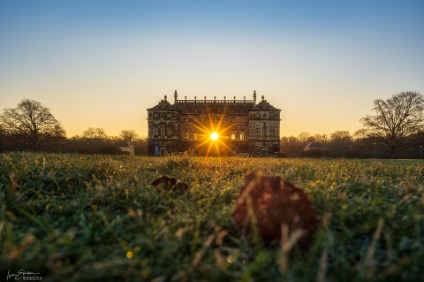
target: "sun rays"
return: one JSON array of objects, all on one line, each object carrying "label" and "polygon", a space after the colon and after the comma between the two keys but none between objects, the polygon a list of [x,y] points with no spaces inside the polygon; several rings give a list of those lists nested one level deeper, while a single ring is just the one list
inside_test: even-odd
[{"label": "sun rays", "polygon": [[198,134],[200,138],[200,143],[194,145],[194,150],[205,148],[207,147],[206,151],[205,156],[214,155],[220,156],[223,150],[231,151],[231,148],[227,145],[229,138],[227,131],[234,125],[227,125],[224,119],[225,117],[225,113],[219,114],[212,114],[208,113],[207,117],[208,121],[200,119],[201,120],[196,119],[192,125],[199,132]]}]

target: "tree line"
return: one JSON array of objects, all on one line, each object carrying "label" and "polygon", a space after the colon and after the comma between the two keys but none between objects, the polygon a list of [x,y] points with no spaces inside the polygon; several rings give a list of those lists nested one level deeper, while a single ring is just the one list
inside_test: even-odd
[{"label": "tree line", "polygon": [[[329,135],[312,135],[302,132],[299,136],[281,137],[281,155],[289,157],[316,156],[343,157],[379,157],[402,158],[422,158],[424,141],[424,100],[423,95],[417,92],[409,91],[399,93],[386,100],[378,99],[373,102],[372,114],[359,119],[364,127],[352,135],[347,131],[337,131]],[[24,150],[55,152],[66,152],[95,154],[99,153],[114,154],[122,153],[119,147],[134,146],[136,155],[147,155],[147,139],[139,138],[134,130],[122,130],[119,136],[108,136],[102,128],[89,128],[83,132],[82,136],[66,137],[64,128],[48,109],[39,102],[25,99],[19,103],[17,107],[12,109],[4,109],[0,117],[0,151]]]},{"label": "tree line", "polygon": [[122,130],[119,136],[108,136],[104,129],[91,127],[84,131],[81,136],[75,136],[70,138],[66,138],[65,131],[62,125],[53,115],[47,107],[43,106],[40,102],[26,99],[19,103],[17,107],[12,109],[4,109],[0,117],[0,151],[34,151],[57,152],[79,153],[94,154],[122,154],[120,147],[134,146],[134,150],[137,155],[147,155],[147,139],[139,138],[134,130]]},{"label": "tree line", "polygon": [[66,146],[62,151],[65,152],[91,154],[125,154],[125,152],[121,151],[120,147],[134,146],[135,155],[147,155],[147,139],[143,138],[139,138],[135,131],[136,130],[122,130],[119,136],[108,136],[104,129],[91,127],[83,131],[82,136],[75,136],[66,140]]},{"label": "tree line", "polygon": [[347,131],[336,131],[329,136],[323,135],[319,135],[311,136],[307,133],[303,133],[296,137],[283,137],[281,140],[281,146],[283,154],[296,157],[303,156],[359,157],[377,157],[400,158],[423,158],[424,132],[424,118],[423,120],[424,101],[423,96],[417,92],[410,91],[398,93],[386,100],[377,99],[373,102],[372,115],[368,115],[360,119],[363,127],[352,135]]},{"label": "tree line", "polygon": [[280,142],[281,148],[281,155],[284,157],[323,157],[346,158],[424,158],[424,149],[422,144],[424,144],[424,132],[418,133],[410,138],[416,142],[411,142],[410,145],[395,153],[390,153],[385,145],[380,138],[362,135],[362,129],[352,134],[348,131],[336,131],[328,135],[324,134],[318,134],[312,135],[306,132],[301,133],[297,136],[282,137]]}]

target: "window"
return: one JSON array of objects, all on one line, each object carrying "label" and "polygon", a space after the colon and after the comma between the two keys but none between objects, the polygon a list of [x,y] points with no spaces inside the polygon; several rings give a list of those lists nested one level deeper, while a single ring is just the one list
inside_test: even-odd
[{"label": "window", "polygon": [[165,136],[166,134],[165,130],[166,132],[166,129],[165,124],[161,124],[160,129],[160,136]]},{"label": "window", "polygon": [[244,131],[240,132],[240,140],[244,140],[244,132],[242,132]]},{"label": "window", "polygon": [[153,135],[156,136],[158,135],[158,127],[155,126],[153,129]]},{"label": "window", "polygon": [[265,113],[263,113],[262,116],[263,119],[266,119],[267,118],[267,114]]},{"label": "window", "polygon": [[259,119],[260,117],[260,113],[256,113],[256,119]]},{"label": "window", "polygon": [[185,130],[185,138],[188,139],[189,137],[189,131],[187,130]]},{"label": "window", "polygon": [[235,140],[237,138],[235,136],[237,135],[235,133],[231,133],[231,140]]},{"label": "window", "polygon": [[198,134],[196,133],[194,133],[194,140],[198,140]]},{"label": "window", "polygon": [[256,133],[255,134],[258,138],[260,135],[260,128],[256,128]]},{"label": "window", "polygon": [[168,137],[173,136],[173,127],[172,126],[168,126],[167,129],[167,135]]}]

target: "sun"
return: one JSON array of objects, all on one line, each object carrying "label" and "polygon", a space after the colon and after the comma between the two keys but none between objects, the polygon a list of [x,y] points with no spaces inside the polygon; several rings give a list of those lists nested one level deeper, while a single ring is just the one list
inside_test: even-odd
[{"label": "sun", "polygon": [[202,147],[207,148],[205,151],[205,156],[213,155],[215,156],[219,156],[223,153],[231,151],[231,149],[225,140],[229,139],[228,135],[228,131],[233,126],[231,125],[227,126],[224,120],[225,113],[219,116],[217,115],[212,115],[208,113],[207,117],[209,121],[209,124],[203,120],[195,120],[193,126],[198,132],[198,136],[197,137],[200,142],[194,144],[192,148],[196,151],[199,149],[203,151]]},{"label": "sun", "polygon": [[214,141],[218,140],[219,136],[220,135],[216,132],[212,132],[214,133],[211,133],[210,138]]}]

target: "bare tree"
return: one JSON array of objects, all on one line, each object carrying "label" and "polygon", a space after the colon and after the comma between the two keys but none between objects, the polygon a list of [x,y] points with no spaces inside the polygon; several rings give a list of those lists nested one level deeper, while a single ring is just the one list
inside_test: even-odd
[{"label": "bare tree", "polygon": [[104,129],[100,128],[95,128],[89,127],[88,129],[83,132],[83,138],[91,139],[106,140],[108,139],[108,137]]},{"label": "bare tree", "polygon": [[367,116],[361,119],[367,136],[375,138],[379,142],[378,147],[381,150],[392,155],[411,145],[413,141],[413,137],[418,135],[419,132],[423,130],[423,120],[424,98],[419,92],[403,92],[393,95],[390,99],[384,100],[378,99],[374,101],[374,105],[373,110],[376,114],[372,116]]},{"label": "bare tree", "polygon": [[352,137],[349,132],[350,131],[343,131],[339,130],[334,132],[330,135],[329,146],[328,148],[332,156],[345,156],[352,155],[353,146]]},{"label": "bare tree", "polygon": [[353,139],[352,138],[349,132],[350,131],[343,131],[339,130],[332,133],[330,137],[330,142],[334,143],[338,143],[349,142]]},{"label": "bare tree", "polygon": [[50,110],[39,102],[32,100],[25,99],[20,102],[16,108],[12,109],[4,109],[3,115],[0,115],[0,121],[4,130],[8,135],[21,136],[26,139],[30,148],[34,150],[40,149],[43,145],[56,138],[63,138],[65,135],[65,131],[59,121],[51,114]]},{"label": "bare tree", "polygon": [[120,134],[121,139],[125,141],[130,143],[134,141],[138,136],[135,130],[122,130]]},{"label": "bare tree", "polygon": [[309,134],[311,133],[306,132],[302,132],[298,135],[297,139],[301,142],[306,144],[306,143],[314,141],[314,138]]}]

